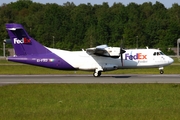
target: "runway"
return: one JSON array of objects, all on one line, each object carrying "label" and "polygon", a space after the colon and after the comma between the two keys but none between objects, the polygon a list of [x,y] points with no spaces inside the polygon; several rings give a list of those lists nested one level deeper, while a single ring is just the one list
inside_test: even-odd
[{"label": "runway", "polygon": [[37,83],[42,83],[46,84],[51,83],[59,83],[57,84],[64,83],[80,83],[84,84],[89,83],[127,83],[180,83],[180,75],[178,74],[172,74],[166,75],[168,74],[160,75],[143,75],[135,74],[117,75],[103,75],[100,77],[94,77],[91,75],[76,75],[72,74],[74,75],[0,75],[0,85],[14,84],[18,84],[20,83],[24,84]]}]

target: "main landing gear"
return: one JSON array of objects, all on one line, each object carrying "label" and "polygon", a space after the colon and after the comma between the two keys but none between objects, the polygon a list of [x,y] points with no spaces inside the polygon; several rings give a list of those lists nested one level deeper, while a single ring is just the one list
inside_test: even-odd
[{"label": "main landing gear", "polygon": [[97,70],[96,68],[93,74],[94,77],[98,77],[101,76],[101,72],[104,70],[102,68],[98,68]]},{"label": "main landing gear", "polygon": [[98,72],[94,72],[93,75],[94,77],[98,77],[101,76],[101,71],[96,71]]},{"label": "main landing gear", "polygon": [[163,67],[160,67],[159,70],[160,70],[160,74],[164,74]]}]

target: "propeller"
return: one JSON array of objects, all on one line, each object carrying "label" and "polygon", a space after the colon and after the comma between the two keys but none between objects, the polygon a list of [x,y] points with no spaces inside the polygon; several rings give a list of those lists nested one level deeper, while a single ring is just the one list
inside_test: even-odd
[{"label": "propeller", "polygon": [[120,51],[119,55],[121,58],[121,63],[123,67],[123,54],[126,52],[123,48],[122,38],[121,40]]}]

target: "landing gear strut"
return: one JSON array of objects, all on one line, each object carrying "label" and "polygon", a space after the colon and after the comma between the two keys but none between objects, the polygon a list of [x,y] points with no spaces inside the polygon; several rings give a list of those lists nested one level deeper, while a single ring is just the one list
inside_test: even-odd
[{"label": "landing gear strut", "polygon": [[160,70],[160,74],[164,74],[163,67],[160,67],[159,70]]}]

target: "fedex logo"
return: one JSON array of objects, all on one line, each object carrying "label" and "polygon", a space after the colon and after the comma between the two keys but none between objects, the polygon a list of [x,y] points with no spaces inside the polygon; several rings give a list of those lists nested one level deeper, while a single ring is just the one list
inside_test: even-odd
[{"label": "fedex logo", "polygon": [[138,60],[143,59],[141,60],[146,59],[147,59],[147,55],[143,55],[142,53],[138,53],[135,55],[129,55],[129,53],[128,53],[126,54],[125,55],[125,60],[129,59],[130,60]]},{"label": "fedex logo", "polygon": [[20,40],[16,38],[14,38],[14,44],[28,44],[32,42],[28,39],[26,38],[23,38]]}]

